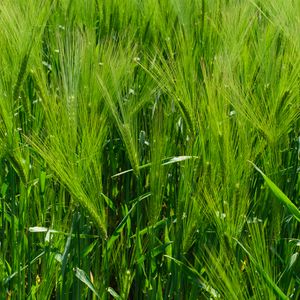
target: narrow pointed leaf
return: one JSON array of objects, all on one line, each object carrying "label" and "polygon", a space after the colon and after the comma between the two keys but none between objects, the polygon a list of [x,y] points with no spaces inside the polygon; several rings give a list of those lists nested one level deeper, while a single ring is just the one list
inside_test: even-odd
[{"label": "narrow pointed leaf", "polygon": [[300,222],[300,211],[294,204],[283,192],[279,187],[258,168],[254,163],[250,162],[255,168],[262,176],[269,187],[278,200],[283,204],[284,204],[291,214]]},{"label": "narrow pointed leaf", "polygon": [[74,267],[75,276],[89,288],[99,299],[100,297],[93,284],[90,280],[85,272],[81,269],[77,267],[75,269]]}]

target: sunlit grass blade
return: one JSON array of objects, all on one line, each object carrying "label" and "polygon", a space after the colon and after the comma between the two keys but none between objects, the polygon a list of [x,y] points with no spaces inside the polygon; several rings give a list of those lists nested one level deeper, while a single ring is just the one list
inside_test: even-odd
[{"label": "sunlit grass blade", "polygon": [[93,284],[88,277],[86,273],[86,272],[81,269],[77,267],[75,269],[74,267],[75,276],[89,288],[97,297],[97,298],[101,298],[95,288]]},{"label": "sunlit grass blade", "polygon": [[[176,163],[179,162],[185,161],[186,160],[200,158],[196,156],[175,156],[173,157],[167,158],[163,160],[162,164],[163,166]],[[113,175],[112,178],[120,176],[131,172],[135,170],[132,169],[129,169]],[[146,168],[151,167],[152,164],[150,163],[148,163],[144,165],[138,167],[139,169],[140,170]]]},{"label": "sunlit grass blade", "polygon": [[122,299],[118,293],[111,287],[108,287],[107,292],[108,290],[108,292],[113,298],[114,299],[120,300]]}]

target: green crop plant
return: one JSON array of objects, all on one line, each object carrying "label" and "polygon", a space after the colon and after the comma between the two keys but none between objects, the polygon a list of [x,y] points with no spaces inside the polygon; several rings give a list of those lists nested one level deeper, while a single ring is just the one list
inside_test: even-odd
[{"label": "green crop plant", "polygon": [[300,7],[298,1],[223,0],[114,0],[2,0],[0,7],[0,299],[176,299],[300,299],[300,233],[299,229],[300,183],[300,77]]}]

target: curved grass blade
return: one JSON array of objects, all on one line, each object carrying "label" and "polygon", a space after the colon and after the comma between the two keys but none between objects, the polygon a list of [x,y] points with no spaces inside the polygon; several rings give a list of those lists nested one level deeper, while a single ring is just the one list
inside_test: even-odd
[{"label": "curved grass blade", "polygon": [[115,299],[122,299],[118,293],[111,287],[107,287],[109,288],[107,290],[110,295]]},{"label": "curved grass blade", "polygon": [[282,191],[279,187],[258,168],[253,162],[249,161],[254,167],[262,176],[269,187],[278,200],[284,204],[292,215],[296,218],[299,223],[300,221],[300,211],[294,204]]},{"label": "curved grass blade", "polygon": [[[173,156],[175,157],[170,157],[166,159],[163,159],[166,161],[162,162],[162,164],[163,166],[175,163],[180,162],[194,158],[200,158],[197,156]],[[134,171],[133,169],[130,169],[123,171],[112,176],[111,178],[117,177],[128,173]],[[152,163],[148,163],[144,165],[138,167],[139,170],[149,167],[151,167]]]},{"label": "curved grass blade", "polygon": [[74,267],[75,276],[89,288],[99,299],[100,297],[93,284],[90,280],[85,272],[81,269],[77,267],[75,269]]}]

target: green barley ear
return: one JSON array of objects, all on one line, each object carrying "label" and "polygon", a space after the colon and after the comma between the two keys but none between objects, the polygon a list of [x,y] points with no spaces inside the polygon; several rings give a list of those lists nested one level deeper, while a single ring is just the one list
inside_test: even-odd
[{"label": "green barley ear", "polygon": [[70,193],[78,203],[84,207],[97,225],[98,228],[103,239],[107,239],[107,231],[106,227],[105,220],[101,215],[93,199],[88,195],[84,189],[76,171],[70,162],[65,160],[64,153],[58,151],[54,147],[54,145],[46,146],[45,143],[38,138],[31,137],[31,139],[25,137],[27,143],[31,145],[34,150],[49,164],[60,180],[66,187]]},{"label": "green barley ear", "polygon": [[13,99],[16,101],[18,99],[20,92],[21,87],[25,77],[26,73],[27,66],[29,57],[29,54],[25,54],[23,58],[21,63],[20,68],[16,82],[14,87],[13,94]]},{"label": "green barley ear", "polygon": [[31,113],[31,104],[29,98],[23,90],[21,90],[20,95],[21,93],[20,97],[23,108],[26,115],[27,117],[28,115],[28,119],[30,119]]},{"label": "green barley ear", "polygon": [[193,114],[190,108],[183,102],[179,100],[177,102],[179,106],[181,112],[185,120],[192,135],[193,137],[195,134],[195,121],[193,117]]},{"label": "green barley ear", "polygon": [[9,153],[8,155],[8,159],[13,168],[18,175],[21,180],[22,181],[24,185],[26,185],[28,180],[27,181],[27,176],[25,172],[21,162],[19,158],[18,159],[14,153]]},{"label": "green barley ear", "polygon": [[139,176],[139,167],[138,156],[136,148],[134,144],[134,140],[132,134],[130,130],[129,124],[125,123],[122,119],[113,100],[112,95],[108,90],[100,76],[98,76],[98,81],[101,89],[104,94],[104,99],[113,120],[114,120],[117,127],[125,145],[127,152],[127,154],[133,169],[136,176]]},{"label": "green barley ear", "polygon": [[38,71],[34,70],[30,70],[36,91],[42,102],[44,102],[46,101],[47,93],[49,93],[48,89],[47,91],[47,86],[45,76],[46,75],[39,70]]},{"label": "green barley ear", "polygon": [[120,126],[120,131],[127,150],[127,154],[131,163],[133,171],[138,178],[140,172],[139,171],[139,166],[138,157],[135,145],[134,144],[133,138],[128,124],[123,124],[121,128]]}]

